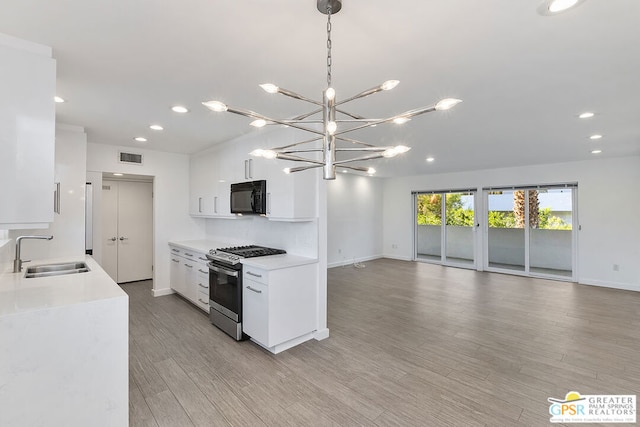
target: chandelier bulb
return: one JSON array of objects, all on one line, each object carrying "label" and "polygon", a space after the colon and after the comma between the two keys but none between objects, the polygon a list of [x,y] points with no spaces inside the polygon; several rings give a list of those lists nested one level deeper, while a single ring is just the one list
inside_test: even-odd
[{"label": "chandelier bulb", "polygon": [[332,100],[334,99],[336,94],[335,89],[334,89],[331,87],[330,87],[326,89],[325,94],[325,95],[328,100]]},{"label": "chandelier bulb", "polygon": [[263,155],[263,150],[261,149],[256,149],[252,151],[249,154],[252,156],[258,157],[262,157]]},{"label": "chandelier bulb", "polygon": [[266,83],[264,84],[260,84],[259,86],[264,90],[269,93],[273,94],[278,92],[279,90],[278,86],[275,85],[270,83]]},{"label": "chandelier bulb", "polygon": [[406,152],[410,150],[412,148],[407,146],[401,145],[399,145],[394,148],[398,154],[401,154]]},{"label": "chandelier bulb", "polygon": [[410,118],[406,117],[398,117],[392,120],[396,124],[403,124],[411,120]]},{"label": "chandelier bulb", "polygon": [[261,156],[267,159],[275,159],[277,156],[277,152],[276,152],[273,150],[262,150]]},{"label": "chandelier bulb", "polygon": [[228,107],[223,103],[219,101],[211,100],[213,101],[202,102],[202,106],[203,105],[213,111],[218,112],[223,112],[228,110]]},{"label": "chandelier bulb", "polygon": [[326,129],[329,134],[332,135],[336,132],[337,128],[337,125],[335,121],[329,121],[326,126]]},{"label": "chandelier bulb", "polygon": [[548,7],[549,12],[553,13],[557,13],[568,9],[576,5],[578,1],[579,0],[555,0],[551,2],[551,3]]},{"label": "chandelier bulb", "polygon": [[389,90],[393,89],[395,87],[399,84],[399,81],[397,80],[386,80],[380,87],[381,89],[386,91]]},{"label": "chandelier bulb", "polygon": [[372,175],[376,173],[376,170],[374,168],[370,167],[369,167],[367,171],[368,174]]},{"label": "chandelier bulb", "polygon": [[463,101],[459,99],[450,98],[446,98],[441,100],[436,104],[435,109],[440,111],[447,110],[453,107],[459,103]]},{"label": "chandelier bulb", "polygon": [[262,119],[258,119],[253,121],[250,123],[251,126],[259,128],[263,127],[268,123],[264,120]]},{"label": "chandelier bulb", "polygon": [[291,168],[284,168],[283,171],[286,174],[290,174],[291,172]]}]

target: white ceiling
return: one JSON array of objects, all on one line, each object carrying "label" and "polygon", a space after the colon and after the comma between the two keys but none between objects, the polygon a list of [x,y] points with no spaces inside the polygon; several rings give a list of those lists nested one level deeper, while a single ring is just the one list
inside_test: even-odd
[{"label": "white ceiling", "polygon": [[[371,163],[383,175],[408,175],[592,159],[591,149],[601,148],[603,157],[640,155],[640,0],[587,0],[574,9],[555,16],[542,16],[536,12],[542,0],[403,0],[343,0],[343,10],[333,17],[333,85],[342,99],[389,79],[401,80],[399,87],[350,104],[349,110],[366,116],[383,117],[431,104],[446,96],[465,100],[452,110],[419,116],[403,126],[383,125],[350,136],[379,145],[405,144],[414,148],[404,156]],[[171,2],[148,0],[20,0],[4,6],[0,15],[0,32],[53,47],[58,69],[58,94],[69,101],[57,106],[57,121],[86,128],[90,142],[138,147],[190,154],[247,132],[269,132],[248,126],[250,120],[236,115],[210,112],[199,103],[213,99],[282,119],[313,109],[302,102],[263,92],[257,84],[269,82],[319,100],[326,85],[326,17],[316,10],[316,0],[187,0]],[[192,112],[180,116],[169,109],[174,104],[186,105]],[[578,113],[594,110],[596,117],[579,121]],[[166,128],[161,133],[147,128],[154,122]],[[596,132],[605,135],[598,143],[587,138]],[[147,136],[146,144],[133,141],[134,136]],[[433,163],[424,162],[427,155],[437,158]]]}]

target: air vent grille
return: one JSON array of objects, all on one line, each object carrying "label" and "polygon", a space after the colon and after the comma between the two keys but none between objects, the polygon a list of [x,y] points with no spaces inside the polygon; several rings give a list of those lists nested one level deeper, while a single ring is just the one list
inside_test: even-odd
[{"label": "air vent grille", "polygon": [[129,153],[125,152],[119,152],[119,162],[124,163],[141,165],[143,161],[143,157],[142,154]]}]

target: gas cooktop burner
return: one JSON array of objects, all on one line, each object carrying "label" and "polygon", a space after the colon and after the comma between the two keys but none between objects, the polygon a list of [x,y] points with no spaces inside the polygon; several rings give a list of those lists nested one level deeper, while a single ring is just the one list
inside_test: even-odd
[{"label": "gas cooktop burner", "polygon": [[281,254],[286,254],[286,250],[265,247],[254,245],[247,246],[241,246],[225,248],[211,249],[207,255],[207,258],[211,260],[215,260],[232,264],[238,264],[240,259]]}]

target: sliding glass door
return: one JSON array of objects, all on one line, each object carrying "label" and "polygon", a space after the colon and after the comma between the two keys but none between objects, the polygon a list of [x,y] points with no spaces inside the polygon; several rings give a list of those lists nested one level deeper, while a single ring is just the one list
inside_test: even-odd
[{"label": "sliding glass door", "polygon": [[415,259],[418,260],[456,266],[475,267],[475,191],[449,191],[447,192],[426,192],[414,193],[415,217]]},{"label": "sliding glass door", "polygon": [[575,249],[576,235],[572,225],[575,221],[575,185],[562,185],[558,186],[493,190],[485,191],[487,203],[487,230],[485,248],[485,268],[490,271],[511,272],[532,276],[569,279],[574,279]]}]

